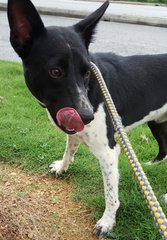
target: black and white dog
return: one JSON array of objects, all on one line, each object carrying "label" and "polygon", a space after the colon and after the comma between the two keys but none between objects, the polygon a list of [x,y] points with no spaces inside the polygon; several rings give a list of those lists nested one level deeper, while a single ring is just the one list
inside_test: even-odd
[{"label": "black and white dog", "polygon": [[94,234],[101,236],[108,234],[112,229],[115,222],[116,212],[119,206],[118,193],[118,182],[119,178],[118,169],[118,159],[120,152],[120,148],[114,139],[114,130],[103,102],[102,96],[96,80],[90,70],[90,61],[94,62],[100,69],[109,89],[122,120],[127,129],[138,126],[140,124],[147,122],[159,146],[159,152],[154,161],[162,161],[167,155],[167,54],[123,57],[115,55],[111,53],[99,53],[93,54],[89,53],[88,49],[97,24],[109,5],[109,1],[107,1],[98,9],[90,15],[73,26],[69,27],[45,27],[39,15],[30,0],[8,0],[8,18],[11,31],[10,40],[13,47],[21,58],[23,62],[24,71],[26,83],[30,91],[37,100],[47,111],[52,121],[62,130],[67,134],[67,146],[62,160],[53,162],[50,167],[51,172],[59,175],[68,169],[69,165],[72,161],[76,150],[80,143],[85,143],[98,159],[101,167],[104,182],[105,200],[105,210],[103,216],[97,223],[94,229]]}]

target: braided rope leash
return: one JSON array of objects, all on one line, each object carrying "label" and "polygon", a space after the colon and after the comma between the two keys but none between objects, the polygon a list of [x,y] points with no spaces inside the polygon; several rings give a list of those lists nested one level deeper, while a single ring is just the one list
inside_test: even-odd
[{"label": "braided rope leash", "polygon": [[110,116],[115,129],[118,135],[124,150],[134,172],[136,178],[143,193],[149,208],[154,219],[158,227],[160,233],[162,237],[162,239],[167,240],[167,220],[165,215],[159,203],[145,174],[140,163],[139,162],[125,131],[122,123],[114,104],[101,73],[95,64],[91,62],[91,68],[94,74],[98,81],[100,87]]}]

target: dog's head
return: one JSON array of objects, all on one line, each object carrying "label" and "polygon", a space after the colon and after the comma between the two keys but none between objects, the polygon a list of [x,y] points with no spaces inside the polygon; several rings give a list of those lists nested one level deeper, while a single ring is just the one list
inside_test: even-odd
[{"label": "dog's head", "polygon": [[93,120],[93,108],[88,98],[88,85],[91,73],[90,68],[88,48],[90,43],[96,26],[109,4],[107,0],[100,8],[80,22],[71,27],[45,27],[38,13],[30,0],[8,0],[8,16],[11,33],[10,34],[10,40],[14,49],[22,59],[24,68],[24,72],[26,83],[30,91],[42,106],[47,109],[53,120],[63,131],[69,134],[81,131],[86,123],[87,124]]}]

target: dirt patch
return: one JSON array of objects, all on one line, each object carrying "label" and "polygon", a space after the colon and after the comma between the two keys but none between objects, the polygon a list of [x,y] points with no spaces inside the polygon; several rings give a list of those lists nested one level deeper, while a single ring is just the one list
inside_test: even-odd
[{"label": "dirt patch", "polygon": [[25,173],[21,169],[12,167],[4,163],[0,162],[0,240],[77,240],[93,240],[97,239],[92,234],[92,229],[95,223],[90,220],[90,210],[85,208],[72,200],[71,195],[72,190],[74,187],[71,183],[65,180],[58,180],[44,175],[30,174]]}]

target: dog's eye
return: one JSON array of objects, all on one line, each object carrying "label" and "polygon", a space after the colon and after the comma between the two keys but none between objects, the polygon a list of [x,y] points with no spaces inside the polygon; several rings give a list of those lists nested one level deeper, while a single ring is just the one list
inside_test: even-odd
[{"label": "dog's eye", "polygon": [[90,77],[91,72],[89,71],[88,71],[84,74],[84,78],[86,78],[86,79]]},{"label": "dog's eye", "polygon": [[58,78],[62,77],[63,73],[61,69],[59,68],[55,68],[53,69],[49,69],[49,71],[48,71],[50,76],[53,78]]}]

